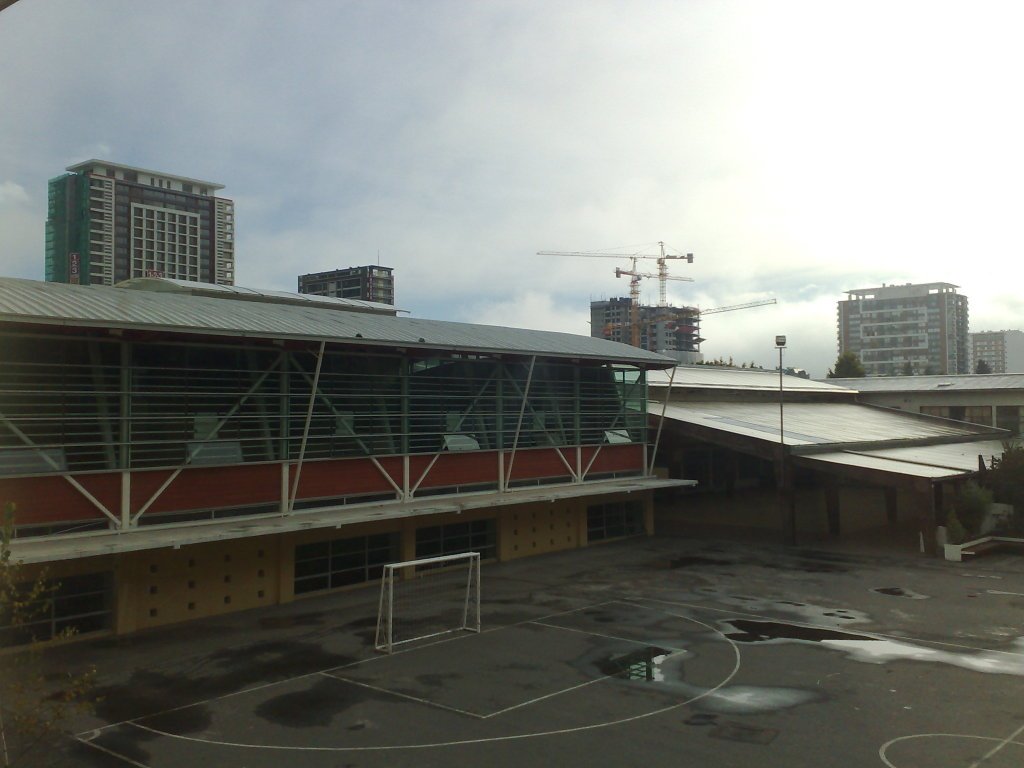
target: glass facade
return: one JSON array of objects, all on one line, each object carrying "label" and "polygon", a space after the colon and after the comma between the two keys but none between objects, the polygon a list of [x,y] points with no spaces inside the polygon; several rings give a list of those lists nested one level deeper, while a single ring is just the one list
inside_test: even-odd
[{"label": "glass facade", "polygon": [[28,335],[0,338],[0,417],[8,428],[0,430],[0,476],[200,465],[222,465],[296,460],[305,441],[304,458],[315,459],[626,443],[642,444],[646,439],[646,386],[644,373],[636,368],[546,361],[526,362],[475,356],[424,358],[329,351],[324,355],[307,434],[305,430],[318,358],[312,349],[122,342],[105,338],[41,338]]}]

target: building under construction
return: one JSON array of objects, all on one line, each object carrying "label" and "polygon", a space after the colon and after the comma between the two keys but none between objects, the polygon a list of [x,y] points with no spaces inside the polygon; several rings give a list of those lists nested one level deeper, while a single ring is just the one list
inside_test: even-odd
[{"label": "building under construction", "polygon": [[[636,322],[639,327],[639,346],[644,349],[674,358],[683,363],[693,363],[703,361],[699,346],[703,340],[700,335],[700,309],[696,307],[653,306],[638,304]],[[632,314],[633,300],[627,296],[591,302],[591,336],[631,344]]]}]

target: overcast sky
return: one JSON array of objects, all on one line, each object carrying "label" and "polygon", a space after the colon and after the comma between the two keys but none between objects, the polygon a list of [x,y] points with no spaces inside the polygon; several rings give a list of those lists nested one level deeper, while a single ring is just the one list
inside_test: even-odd
[{"label": "overcast sky", "polygon": [[[396,269],[396,303],[416,316],[587,333],[590,299],[628,294],[628,282],[614,277],[614,260],[536,257],[537,250],[656,252],[659,239],[675,252],[694,252],[694,264],[674,263],[671,273],[695,280],[669,284],[671,303],[713,307],[775,297],[779,305],[706,316],[704,354],[774,366],[774,334],[788,334],[787,362],[821,377],[836,358],[836,304],[846,290],[910,281],[955,283],[970,299],[971,331],[1024,327],[1024,216],[1023,4],[1016,2],[805,2],[484,0],[385,2],[217,0],[21,0],[0,13],[0,275],[42,279],[47,180],[75,162],[97,158],[218,182],[236,203],[238,285],[293,290],[299,273],[378,262]],[[644,300],[657,301],[657,280],[643,281]]]}]

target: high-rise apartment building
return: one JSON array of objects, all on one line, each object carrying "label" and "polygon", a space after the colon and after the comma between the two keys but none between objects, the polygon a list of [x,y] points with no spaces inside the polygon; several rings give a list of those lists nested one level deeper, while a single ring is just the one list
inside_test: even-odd
[{"label": "high-rise apartment building", "polygon": [[[641,304],[638,308],[640,347],[649,351],[672,357],[683,363],[693,363],[702,360],[700,349],[700,310],[694,307],[649,306]],[[632,337],[631,299],[626,296],[591,302],[591,336],[629,344]]]},{"label": "high-rise apartment building", "polygon": [[298,293],[344,298],[356,299],[394,305],[394,287],[393,268],[376,265],[368,265],[302,275],[298,277]]},{"label": "high-rise apartment building", "polygon": [[224,185],[98,160],[90,160],[67,168],[68,173],[49,181],[46,229],[45,280],[53,282],[112,285],[128,278],[154,276],[233,286],[235,270],[235,228],[233,200],[214,196]]},{"label": "high-rise apartment building", "polygon": [[970,333],[971,351],[970,364],[973,373],[979,361],[984,361],[988,366],[991,373],[1024,373],[1024,330],[1002,330]]},{"label": "high-rise apartment building", "polygon": [[840,353],[853,352],[859,357],[868,376],[915,374],[945,374],[968,373],[971,367],[968,346],[968,298],[956,292],[957,286],[947,283],[893,285],[846,291],[848,299],[838,302],[838,340]]}]

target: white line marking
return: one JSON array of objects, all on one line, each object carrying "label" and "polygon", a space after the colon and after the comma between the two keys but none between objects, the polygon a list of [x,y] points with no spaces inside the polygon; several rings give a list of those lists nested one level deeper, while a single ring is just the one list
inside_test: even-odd
[{"label": "white line marking", "polygon": [[1024,726],[1021,726],[1009,736],[987,753],[980,759],[972,764],[969,768],[978,768],[981,764],[983,762],[997,753],[1010,743],[1015,743],[1014,739],[1024,730]]},{"label": "white line marking", "polygon": [[735,659],[733,669],[716,685],[689,699],[644,713],[610,721],[547,731],[430,743],[395,745],[376,745],[356,747],[326,747],[253,744],[206,739],[164,732],[133,722],[128,724],[151,733],[169,738],[196,743],[245,749],[260,749],[293,752],[362,752],[425,749],[513,741],[542,737],[579,733],[635,722],[679,709],[711,695],[728,684],[738,673],[741,667],[741,656],[739,646],[713,626],[694,618],[662,610],[662,612],[703,626],[710,631],[719,634],[732,648]]},{"label": "white line marking", "polygon": [[891,746],[899,742],[915,739],[939,737],[968,739],[1001,742],[1003,746],[1011,743],[1018,746],[1024,747],[1024,742],[1002,740],[997,737],[989,737],[970,734],[944,733],[920,733],[895,738],[883,744],[879,749],[878,753],[879,757],[888,768],[898,768],[900,767],[888,760],[886,753]]},{"label": "white line marking", "polygon": [[1024,597],[1024,593],[1013,592],[1009,591],[993,590],[990,589],[985,591],[990,594],[1002,595],[1015,596],[1020,596]]},{"label": "white line marking", "polygon": [[483,719],[488,719],[495,716],[504,714],[511,711],[537,703],[541,701],[555,697],[598,683],[604,682],[608,680],[610,676],[606,676],[608,675],[560,690],[522,702],[494,712],[483,717]]},{"label": "white line marking", "polygon": [[[376,661],[382,661],[388,658],[425,649],[426,648],[475,636],[459,634],[428,643],[405,648],[388,655],[376,654],[350,663],[257,685],[237,691],[186,704],[152,713],[141,715],[76,734],[76,739],[88,733],[97,734],[104,730],[126,724],[132,724],[139,720],[152,718],[192,707],[206,704],[270,687],[289,683],[328,672],[345,669]],[[566,615],[614,603],[616,600],[607,600],[573,609],[544,615],[537,618],[541,620]],[[498,626],[485,630],[479,634],[486,634],[531,623],[534,619],[527,619],[513,624]]]},{"label": "white line marking", "polygon": [[87,745],[99,751],[103,752],[137,768],[150,768],[150,767],[138,762],[107,748],[87,740],[75,737],[79,742]]},{"label": "white line marking", "polygon": [[333,675],[329,672],[320,672],[321,675],[342,683],[346,683],[365,688],[396,697],[413,701],[424,705],[459,714],[479,719],[483,719],[487,716],[441,704],[425,699],[351,679]]}]

